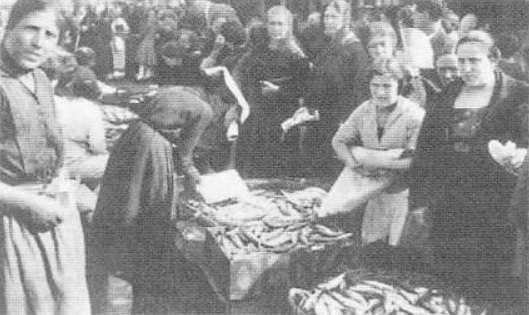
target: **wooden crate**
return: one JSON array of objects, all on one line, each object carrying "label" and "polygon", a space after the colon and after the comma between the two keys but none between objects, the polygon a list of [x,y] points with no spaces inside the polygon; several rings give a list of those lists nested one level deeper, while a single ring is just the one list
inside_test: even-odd
[{"label": "wooden crate", "polygon": [[[205,254],[207,258],[206,269],[210,282],[215,288],[226,300],[233,301],[249,298],[261,291],[263,285],[267,283],[269,279],[278,274],[288,274],[289,257],[288,253],[255,252],[248,253],[232,254],[226,253],[219,245],[216,240],[215,235],[219,230],[218,228],[207,228],[205,247]],[[289,279],[283,279],[285,282]]]}]

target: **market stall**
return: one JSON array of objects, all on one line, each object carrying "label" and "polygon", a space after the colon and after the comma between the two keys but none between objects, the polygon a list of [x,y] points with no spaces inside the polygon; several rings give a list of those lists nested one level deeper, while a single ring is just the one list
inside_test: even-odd
[{"label": "market stall", "polygon": [[[313,274],[339,265],[340,260],[337,253],[349,252],[357,246],[352,233],[348,233],[337,227],[329,224],[313,223],[310,219],[326,193],[321,187],[328,188],[328,183],[319,182],[319,187],[314,186],[314,182],[291,180],[249,180],[249,196],[235,200],[227,200],[211,204],[190,200],[181,205],[180,214],[181,220],[176,224],[182,236],[176,239],[177,245],[191,261],[200,267],[221,301],[225,303],[227,312],[230,313],[233,303],[247,302],[259,297],[271,282],[282,282],[271,285],[280,285],[286,288],[283,296],[276,297],[286,304],[289,287],[302,285],[301,279],[313,278]],[[306,262],[322,261],[321,257],[331,258],[328,263],[319,264],[318,268]]]}]

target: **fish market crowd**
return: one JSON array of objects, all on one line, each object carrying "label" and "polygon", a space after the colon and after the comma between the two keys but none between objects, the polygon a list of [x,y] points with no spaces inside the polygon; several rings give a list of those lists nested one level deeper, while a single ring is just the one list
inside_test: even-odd
[{"label": "fish market crowd", "polygon": [[[18,0],[0,15],[0,314],[109,314],[110,278],[125,280],[132,288],[131,314],[218,314],[227,310],[219,305],[219,279],[228,279],[228,291],[239,284],[235,267],[248,262],[246,277],[254,280],[271,274],[272,262],[287,261],[290,277],[275,276],[289,287],[273,297],[289,306],[280,314],[321,315],[356,314],[470,315],[493,314],[528,314],[527,235],[529,157],[527,153],[529,133],[529,1],[519,0],[489,2],[458,0],[348,1],[344,0],[282,1],[227,1],[189,0],[160,5],[151,1],[109,2],[92,6],[79,1],[67,11],[67,0]],[[228,278],[219,272],[218,262],[229,261]],[[198,231],[203,241],[192,237]]]}]

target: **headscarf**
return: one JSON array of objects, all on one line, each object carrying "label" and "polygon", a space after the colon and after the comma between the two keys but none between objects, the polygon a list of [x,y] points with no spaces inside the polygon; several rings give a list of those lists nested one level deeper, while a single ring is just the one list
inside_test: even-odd
[{"label": "headscarf", "polygon": [[63,1],[57,0],[18,0],[11,9],[7,23],[6,30],[12,29],[23,19],[30,14],[34,12],[42,11],[47,10],[51,10],[56,12],[56,22],[58,29],[63,29],[60,27],[63,21],[62,16],[59,11],[62,6]]},{"label": "headscarf", "polygon": [[174,86],[162,89],[154,98],[153,100],[143,105],[135,111],[141,118],[141,120],[156,130],[175,130],[186,126],[184,125],[189,123],[187,115],[192,112],[197,112],[199,108],[204,111],[210,111],[210,109],[201,97],[200,93],[189,87]]}]

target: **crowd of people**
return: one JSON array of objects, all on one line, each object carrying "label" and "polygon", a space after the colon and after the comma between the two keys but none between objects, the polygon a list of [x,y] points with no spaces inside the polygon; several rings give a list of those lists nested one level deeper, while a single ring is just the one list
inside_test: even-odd
[{"label": "crowd of people", "polygon": [[[0,205],[3,220],[0,229],[0,314],[104,314],[109,272],[128,280],[133,286],[133,314],[207,312],[212,302],[202,294],[206,280],[173,246],[179,189],[196,195],[201,175],[235,168],[245,178],[320,177],[335,182],[311,220],[328,222],[329,217],[356,234],[361,245],[379,242],[416,249],[425,257],[426,271],[458,287],[467,296],[491,301],[521,293],[526,274],[528,145],[529,131],[529,35],[522,29],[508,31],[479,10],[460,16],[437,0],[416,0],[386,8],[353,8],[346,0],[333,0],[303,21],[284,6],[271,6],[264,17],[241,18],[231,6],[203,0],[190,0],[176,8],[119,3],[101,10],[79,5],[73,13],[61,12],[52,0],[17,0],[5,23],[0,56]],[[114,88],[122,79],[157,85],[156,91],[141,98],[142,102],[129,104],[126,130],[109,149],[98,104],[124,91]],[[95,196],[93,200],[63,198],[69,186],[81,183]],[[410,225],[428,232],[426,239],[416,235]],[[183,303],[186,294],[194,290],[194,303]],[[192,278],[193,285],[184,288],[179,284]],[[182,187],[177,175],[186,176]]]}]

